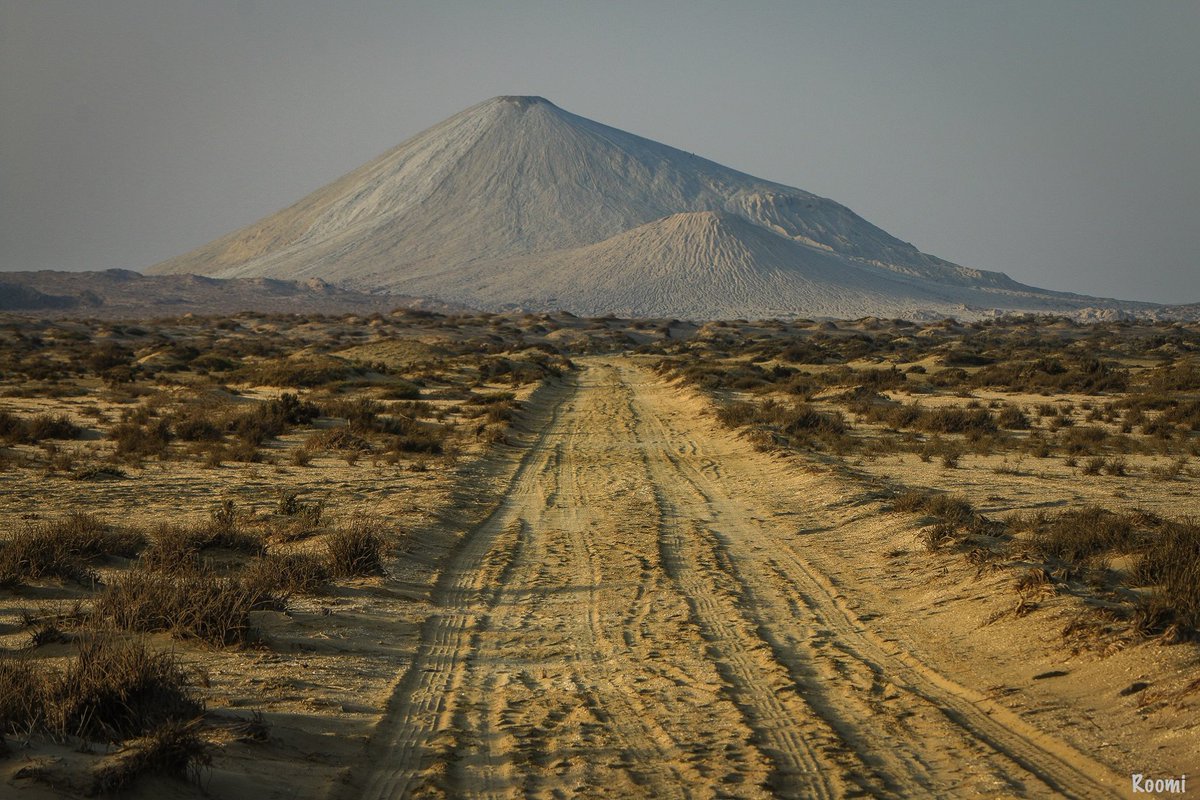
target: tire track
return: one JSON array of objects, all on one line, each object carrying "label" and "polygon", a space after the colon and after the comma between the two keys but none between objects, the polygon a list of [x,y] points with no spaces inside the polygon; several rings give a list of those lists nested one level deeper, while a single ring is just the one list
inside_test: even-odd
[{"label": "tire track", "polygon": [[[894,745],[907,751],[904,758],[881,766],[901,769],[886,776],[890,785],[908,792],[930,792],[931,770],[937,772],[937,795],[947,790],[945,781],[967,758],[999,780],[1004,789],[1022,794],[1050,792],[1065,797],[1117,797],[1115,790],[1092,776],[1109,774],[1107,769],[1038,730],[1007,709],[926,666],[910,652],[891,646],[857,617],[828,578],[804,560],[787,536],[769,531],[767,524],[707,475],[701,462],[711,457],[693,443],[688,449],[671,452],[664,448],[653,479],[657,486],[673,488],[690,514],[702,513],[715,522],[704,529],[728,562],[727,572],[740,582],[746,601],[742,606],[758,622],[785,662],[810,661],[814,655],[783,654],[782,640],[803,641],[803,636],[785,637],[778,630],[789,615],[771,612],[781,594],[793,595],[803,602],[792,609],[817,622],[836,643],[838,656],[852,659],[871,673],[901,690],[908,698],[935,712],[934,721],[908,730],[908,741],[893,739]],[[664,442],[684,440],[685,434],[672,429],[647,398],[639,397],[639,412],[650,429],[645,436]],[[854,746],[862,748],[873,740],[868,728],[854,732],[859,726],[843,719],[841,726]],[[930,742],[961,754],[955,759],[929,759]],[[619,380],[634,385],[645,379],[625,373]],[[827,666],[822,671],[827,678],[837,672]],[[1031,779],[1042,787],[1033,791],[1027,784]],[[891,726],[893,734],[904,731],[906,726]],[[751,497],[754,489],[737,484]]]},{"label": "tire track", "polygon": [[544,468],[553,451],[548,445],[549,433],[558,423],[565,399],[556,404],[549,423],[519,462],[499,508],[467,534],[438,581],[433,597],[435,610],[422,626],[414,661],[394,692],[392,707],[373,738],[370,776],[361,797],[370,800],[412,796],[426,770],[437,753],[445,750],[438,734],[451,728],[454,706],[464,675],[467,655],[471,650],[476,627],[487,606],[479,608],[480,597],[486,595],[491,606],[500,599],[497,592],[486,593],[486,586],[503,586],[503,574],[515,558],[515,509],[529,491],[529,476]]},{"label": "tire track", "polygon": [[1109,788],[1089,775],[1093,763],[1001,706],[943,676],[860,619],[828,576],[807,559],[795,532],[795,507],[782,512],[778,468],[737,442],[712,435],[676,410],[679,397],[624,360],[587,360],[521,458],[497,508],[463,537],[439,578],[412,664],[399,683],[370,749],[369,800],[436,795],[470,798],[557,797],[956,797],[966,794],[1110,797]]}]

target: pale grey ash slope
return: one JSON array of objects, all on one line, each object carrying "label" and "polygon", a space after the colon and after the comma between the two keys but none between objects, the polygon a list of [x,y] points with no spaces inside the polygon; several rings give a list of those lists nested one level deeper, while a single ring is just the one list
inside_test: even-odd
[{"label": "pale grey ash slope", "polygon": [[351,288],[427,296],[486,309],[565,309],[578,313],[692,317],[980,315],[992,309],[1049,311],[1118,304],[1023,286],[1000,273],[968,269],[920,252],[829,199],[741,173],[685,152],[566,112],[540,97],[497,97],[457,114],[286,209],[197,250],[154,266],[151,273],[194,273],[222,277],[318,278]]}]

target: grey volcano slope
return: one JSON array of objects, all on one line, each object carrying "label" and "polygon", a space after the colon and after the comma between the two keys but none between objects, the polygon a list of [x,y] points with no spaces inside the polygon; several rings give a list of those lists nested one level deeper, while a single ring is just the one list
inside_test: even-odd
[{"label": "grey volcano slope", "polygon": [[568,310],[577,313],[691,317],[982,315],[992,310],[1070,311],[1088,307],[1136,309],[1141,305],[1038,290],[996,273],[965,268],[923,253],[829,199],[753,177],[668,146],[582,118],[537,97],[497,97],[459,113],[272,216],[149,270],[153,273],[193,273],[224,278],[264,276],[295,280],[317,278],[349,288],[425,296],[484,309]]}]

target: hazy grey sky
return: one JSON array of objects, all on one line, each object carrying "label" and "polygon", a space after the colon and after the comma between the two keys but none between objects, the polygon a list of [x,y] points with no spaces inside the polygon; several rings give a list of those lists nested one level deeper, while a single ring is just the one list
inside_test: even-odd
[{"label": "hazy grey sky", "polygon": [[85,0],[0,0],[0,269],[148,267],[276,210],[447,116],[496,94],[541,94],[569,111],[691,151],[740,170],[828,196],[926,252],[1049,288],[1167,302],[1200,301],[1200,3],[1092,0],[847,2],[393,2]]}]

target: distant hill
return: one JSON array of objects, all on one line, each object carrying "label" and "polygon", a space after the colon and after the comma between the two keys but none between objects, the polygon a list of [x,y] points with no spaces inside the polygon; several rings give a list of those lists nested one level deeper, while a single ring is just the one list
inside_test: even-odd
[{"label": "distant hill", "polygon": [[659,315],[698,318],[789,316],[982,316],[1001,311],[1071,312],[1086,308],[1126,314],[1149,311],[1153,304],[1107,300],[1025,286],[1000,273],[965,268],[930,255],[876,227],[838,203],[802,190],[756,178],[691,154],[566,112],[543,98],[503,96],[476,105],[415,136],[389,152],[272,216],[150,270],[158,274],[192,273],[227,278],[262,276],[298,280],[317,278],[342,287],[429,297],[485,309],[567,310],[585,314]]},{"label": "distant hill", "polygon": [[177,315],[186,313],[219,314],[252,311],[283,313],[333,313],[388,311],[399,307],[453,310],[454,306],[398,295],[372,295],[341,289],[315,279],[304,282],[260,278],[225,280],[192,275],[146,276],[127,270],[76,272],[42,270],[0,273],[0,311],[31,312],[109,317],[137,317]]}]

